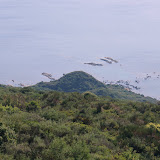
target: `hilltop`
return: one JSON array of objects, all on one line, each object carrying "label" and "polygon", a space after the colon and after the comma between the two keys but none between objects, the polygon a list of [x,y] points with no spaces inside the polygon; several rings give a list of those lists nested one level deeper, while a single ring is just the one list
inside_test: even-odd
[{"label": "hilltop", "polygon": [[97,80],[92,76],[82,71],[74,71],[76,72],[72,72],[65,75],[59,79],[55,81],[47,82],[41,82],[36,85],[35,88],[40,89],[49,89],[58,91],[69,92],[78,92],[82,93],[86,91],[96,89],[102,87],[104,88],[106,86],[103,83]]},{"label": "hilltop", "polygon": [[51,90],[65,92],[77,92],[82,93],[88,91],[89,91],[99,96],[110,97],[116,99],[125,99],[135,101],[146,102],[146,101],[154,103],[158,102],[157,101],[157,100],[150,97],[145,97],[142,95],[134,93],[135,92],[128,91],[123,87],[116,85],[106,85],[103,83],[99,81],[89,74],[82,71],[74,71],[76,72],[72,72],[65,75],[59,79],[55,81],[47,82],[41,82],[32,87],[35,89],[40,90]]}]

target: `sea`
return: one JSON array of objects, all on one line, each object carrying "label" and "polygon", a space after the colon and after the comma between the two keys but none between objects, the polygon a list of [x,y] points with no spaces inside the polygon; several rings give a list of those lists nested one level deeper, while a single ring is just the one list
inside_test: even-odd
[{"label": "sea", "polygon": [[[53,78],[57,79],[61,77],[65,74],[74,71],[84,71],[92,75],[99,80],[105,83],[116,84],[120,81],[125,84],[137,87],[130,88],[132,91],[159,99],[160,99],[160,11],[160,0],[0,0],[0,83],[15,86],[22,84],[26,86],[32,85],[42,81],[49,81],[48,78],[42,75],[43,72],[52,74]],[[101,60],[105,57],[110,57],[119,62],[110,64]],[[85,63],[94,63],[101,64],[104,66],[93,66]]]}]

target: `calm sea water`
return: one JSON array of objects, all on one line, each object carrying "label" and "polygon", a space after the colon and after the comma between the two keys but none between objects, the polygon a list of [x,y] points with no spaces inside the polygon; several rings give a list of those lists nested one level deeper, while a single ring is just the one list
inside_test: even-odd
[{"label": "calm sea water", "polygon": [[[160,73],[160,1],[158,0],[98,0],[22,0],[0,0],[0,83],[10,84],[13,85],[12,79],[15,84],[21,83],[28,84],[34,84],[40,81],[47,81],[47,79],[40,74],[43,72],[51,73],[55,78],[59,78],[65,73],[77,70],[82,70],[91,74],[100,80],[104,81],[108,80],[112,81],[123,80],[130,80],[134,85],[137,76],[141,83],[136,84],[142,88],[138,92],[148,96],[160,98],[160,81],[157,77]],[[119,64],[109,65],[99,59],[107,56],[119,60]],[[92,62],[105,64],[103,67],[96,67],[84,65],[85,62]],[[153,77],[145,81],[144,79],[147,74]]]}]

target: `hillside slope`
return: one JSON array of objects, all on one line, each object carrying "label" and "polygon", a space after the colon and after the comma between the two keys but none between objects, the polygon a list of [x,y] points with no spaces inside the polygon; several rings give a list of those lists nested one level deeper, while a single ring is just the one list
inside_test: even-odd
[{"label": "hillside slope", "polygon": [[118,86],[114,85],[106,85],[101,82],[97,80],[92,76],[82,71],[76,71],[65,75],[59,79],[55,81],[47,82],[41,82],[32,87],[35,89],[40,90],[52,90],[66,92],[77,92],[82,93],[88,91],[89,91],[99,96],[103,96],[106,97],[106,96],[117,99],[125,99],[135,101],[145,102],[147,101],[152,103],[156,103],[157,101],[158,100],[149,97],[145,97],[142,95],[134,93],[135,92],[128,91],[123,87]]},{"label": "hillside slope", "polygon": [[122,100],[117,100],[110,98],[99,97],[89,92],[81,94],[76,92],[72,93],[68,93],[53,91],[36,91],[30,88],[0,87],[0,156],[0,160],[81,160],[160,160],[160,114],[160,105],[143,102],[134,102]]}]

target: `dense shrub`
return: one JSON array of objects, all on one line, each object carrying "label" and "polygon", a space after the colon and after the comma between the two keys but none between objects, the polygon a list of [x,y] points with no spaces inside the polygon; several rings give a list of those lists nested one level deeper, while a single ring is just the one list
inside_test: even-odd
[{"label": "dense shrub", "polygon": [[117,100],[109,98],[99,97],[90,92],[86,92],[82,94],[78,93],[48,92],[38,92],[31,89],[24,88],[24,89],[15,88],[5,89],[4,87],[0,89],[0,159],[9,160],[13,159],[20,160],[100,160],[156,160],[160,159],[160,126],[159,105],[154,104],[120,100]]}]

